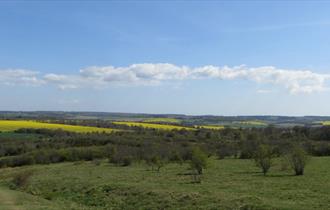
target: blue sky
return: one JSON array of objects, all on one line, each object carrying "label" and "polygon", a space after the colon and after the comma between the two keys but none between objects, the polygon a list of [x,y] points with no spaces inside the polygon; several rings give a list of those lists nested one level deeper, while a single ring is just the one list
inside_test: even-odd
[{"label": "blue sky", "polygon": [[330,99],[330,15],[328,2],[284,2],[238,1],[234,2],[200,1],[170,1],[166,2],[136,1],[114,2],[98,1],[47,2],[1,1],[0,6],[0,110],[49,110],[166,113],[232,115],[330,115],[329,103]]}]

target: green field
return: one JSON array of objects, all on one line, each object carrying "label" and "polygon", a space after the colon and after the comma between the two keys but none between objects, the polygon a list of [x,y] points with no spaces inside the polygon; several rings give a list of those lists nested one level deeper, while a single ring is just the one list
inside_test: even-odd
[{"label": "green field", "polygon": [[[137,164],[127,167],[116,167],[104,161],[100,165],[96,165],[92,162],[66,163],[47,165],[37,165],[25,167],[0,169],[0,181],[3,192],[9,196],[15,193],[15,191],[8,191],[8,185],[13,175],[26,170],[33,170],[34,174],[26,187],[19,189],[24,192],[25,198],[21,200],[22,209],[37,209],[32,207],[34,199],[39,200],[38,204],[52,206],[43,209],[84,209],[89,210],[94,209],[98,210],[109,209],[270,209],[293,210],[330,209],[330,157],[326,158],[312,158],[307,168],[304,176],[293,176],[291,171],[280,171],[280,166],[276,165],[266,177],[262,175],[251,160],[228,159],[220,160],[211,159],[208,168],[205,173],[201,184],[191,183],[191,177],[189,173],[188,165],[170,164],[162,168],[160,172],[151,171],[145,164]],[[15,202],[11,200],[9,203]]]},{"label": "green field", "polygon": [[120,125],[124,125],[132,127],[140,127],[152,129],[156,129],[171,130],[177,129],[178,130],[186,129],[187,130],[196,130],[193,128],[176,125],[172,125],[160,124],[153,123],[137,122],[126,122],[121,121],[123,122],[112,122],[115,124]]},{"label": "green field", "polygon": [[150,123],[158,123],[156,122],[161,123],[179,123],[182,121],[174,118],[149,118],[144,120],[143,121],[143,122]]},{"label": "green field", "polygon": [[115,129],[105,128],[101,128],[86,126],[80,126],[68,125],[60,124],[44,123],[33,121],[25,121],[5,120],[0,120],[0,131],[5,132],[9,132],[17,130],[23,128],[29,128],[38,129],[42,128],[49,129],[62,129],[67,131],[76,132],[86,133],[89,132],[113,132],[114,130]]}]

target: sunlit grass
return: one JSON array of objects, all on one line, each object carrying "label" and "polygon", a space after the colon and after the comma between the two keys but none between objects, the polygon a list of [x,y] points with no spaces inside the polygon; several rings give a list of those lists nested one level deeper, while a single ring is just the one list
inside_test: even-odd
[{"label": "sunlit grass", "polygon": [[[252,160],[230,159],[219,160],[211,157],[207,168],[203,173],[202,182],[198,184],[193,183],[188,164],[167,164],[158,172],[153,171],[146,165],[142,163],[136,163],[127,167],[120,167],[109,164],[107,160],[101,161],[98,166],[92,162],[60,163],[61,164],[39,165],[1,169],[0,182],[6,185],[14,175],[25,170],[35,171],[29,182],[19,193],[24,192],[28,195],[35,194],[36,203],[40,204],[39,198],[48,198],[47,208],[51,205],[54,209],[91,210],[120,209],[265,209],[292,210],[329,209],[330,205],[329,191],[330,187],[330,157],[317,158],[313,157],[310,161],[303,176],[293,176],[293,170],[281,170],[280,160],[274,159],[274,165],[266,176],[263,176]],[[29,203],[22,202],[24,209],[37,209]],[[25,201],[32,200],[29,196]]]}]

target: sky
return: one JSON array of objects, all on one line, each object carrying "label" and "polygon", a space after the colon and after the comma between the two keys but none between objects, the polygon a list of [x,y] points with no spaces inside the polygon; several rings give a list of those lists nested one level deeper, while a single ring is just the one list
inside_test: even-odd
[{"label": "sky", "polygon": [[321,1],[189,1],[6,1],[0,1],[0,110],[15,111],[88,111],[204,115],[288,115],[293,116],[316,115],[330,115],[330,2]]}]

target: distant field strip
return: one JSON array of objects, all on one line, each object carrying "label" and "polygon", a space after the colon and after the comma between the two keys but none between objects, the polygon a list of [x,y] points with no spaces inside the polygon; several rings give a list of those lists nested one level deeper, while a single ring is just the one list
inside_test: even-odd
[{"label": "distant field strip", "polygon": [[158,122],[171,123],[180,123],[181,121],[181,120],[173,118],[151,118],[143,120],[143,122],[150,123]]},{"label": "distant field strip", "polygon": [[330,121],[319,121],[315,123],[319,123],[324,126],[330,126]]},{"label": "distant field strip", "polygon": [[185,129],[188,130],[196,130],[193,128],[187,127],[175,125],[171,125],[157,124],[153,123],[137,122],[112,122],[115,124],[120,125],[124,125],[132,127],[136,126],[139,127],[155,129],[172,130],[176,129],[179,130]]},{"label": "distant field strip", "polygon": [[197,125],[194,127],[199,128],[208,129],[217,130],[224,129],[224,126],[220,125]]},{"label": "distant field strip", "polygon": [[101,128],[86,126],[79,126],[69,125],[59,124],[45,123],[33,121],[24,121],[4,120],[0,120],[0,131],[7,132],[13,131],[24,128],[43,129],[41,128],[48,129],[62,129],[67,131],[84,133],[91,132],[107,132],[109,133],[115,131],[115,129],[105,128]]},{"label": "distant field strip", "polygon": [[236,122],[232,122],[235,124],[249,125],[254,126],[265,126],[269,125],[265,122],[261,121],[238,121]]}]

